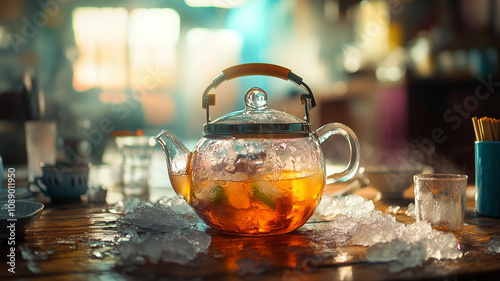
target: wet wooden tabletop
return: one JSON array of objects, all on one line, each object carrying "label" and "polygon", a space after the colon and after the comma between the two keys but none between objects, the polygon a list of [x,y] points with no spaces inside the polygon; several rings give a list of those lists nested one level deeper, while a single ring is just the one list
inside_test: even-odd
[{"label": "wet wooden tabletop", "polygon": [[[256,238],[225,235],[214,231],[208,230],[212,240],[208,253],[199,255],[195,260],[186,266],[170,263],[152,264],[146,260],[143,265],[129,266],[123,265],[112,241],[117,236],[116,221],[121,215],[110,212],[112,205],[91,205],[84,201],[53,206],[46,198],[36,198],[46,204],[42,216],[29,228],[24,237],[17,237],[15,248],[15,273],[9,272],[6,262],[9,249],[3,240],[0,252],[0,280],[267,280],[451,280],[500,280],[500,254],[489,253],[484,246],[492,236],[500,236],[500,220],[476,215],[473,200],[468,197],[465,225],[462,231],[454,232],[465,256],[456,260],[428,260],[421,266],[404,270],[397,273],[390,273],[388,263],[367,263],[365,256],[367,248],[360,246],[327,246],[315,243],[309,239],[308,233],[319,227],[322,223],[309,223],[299,230],[289,234]],[[411,223],[415,221],[403,213],[412,199],[408,198],[393,202],[386,202],[382,200],[375,202],[376,208],[383,211],[390,205],[396,205],[402,207],[396,215],[397,220],[404,223]],[[356,192],[369,198],[373,198],[374,190],[369,188]],[[118,201],[120,196],[109,190],[108,202]],[[95,243],[95,241],[109,241],[109,243]],[[21,251],[25,252],[24,258]]]}]

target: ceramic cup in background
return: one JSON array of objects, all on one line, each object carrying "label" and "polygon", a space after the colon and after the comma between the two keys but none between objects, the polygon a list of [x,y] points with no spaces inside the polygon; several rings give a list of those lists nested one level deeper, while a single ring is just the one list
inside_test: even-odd
[{"label": "ceramic cup in background", "polygon": [[475,141],[475,166],[476,202],[476,210],[478,214],[487,216],[500,217],[500,141]]},{"label": "ceramic cup in background", "polygon": [[85,194],[88,188],[89,165],[75,166],[53,165],[42,165],[42,169],[43,173],[42,177],[37,177],[34,183],[45,195],[51,197],[52,201],[63,201],[66,199],[79,199],[81,195]]},{"label": "ceramic cup in background", "polygon": [[417,217],[417,221],[425,221],[431,224],[433,228],[446,231],[453,231],[460,230],[463,226],[465,211],[465,206],[467,179],[467,175],[451,174],[420,174],[414,176],[415,194],[415,210]]}]

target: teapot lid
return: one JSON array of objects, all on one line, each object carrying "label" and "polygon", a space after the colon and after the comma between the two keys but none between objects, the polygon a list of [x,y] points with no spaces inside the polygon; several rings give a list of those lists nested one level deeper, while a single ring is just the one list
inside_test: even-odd
[{"label": "teapot lid", "polygon": [[269,109],[267,105],[267,94],[263,89],[256,87],[251,87],[245,94],[245,98],[246,109],[226,114],[204,125],[204,135],[225,134],[280,134],[289,133],[308,134],[312,131],[310,123],[290,114],[277,110]]}]

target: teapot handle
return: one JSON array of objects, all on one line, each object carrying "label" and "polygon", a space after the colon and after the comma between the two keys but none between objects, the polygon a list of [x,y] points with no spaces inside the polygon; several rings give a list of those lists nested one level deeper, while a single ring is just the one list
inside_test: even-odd
[{"label": "teapot handle", "polygon": [[350,158],[349,162],[346,167],[342,172],[329,175],[327,175],[326,180],[326,184],[330,184],[334,183],[348,180],[352,178],[356,173],[359,167],[360,157],[360,149],[359,142],[354,132],[347,126],[343,124],[339,123],[330,123],[324,125],[314,132],[320,143],[322,143],[332,135],[341,135],[348,141],[350,149]]},{"label": "teapot handle", "polygon": [[243,64],[230,67],[222,71],[224,76],[225,76],[226,80],[230,80],[236,78],[244,76],[257,75],[261,75],[270,76],[278,78],[285,80],[289,80],[289,75],[291,72],[291,70],[278,65],[259,63],[250,63],[248,64]]},{"label": "teapot handle", "polygon": [[309,110],[315,106],[316,104],[313,94],[309,87],[304,83],[302,78],[295,74],[289,69],[277,65],[262,63],[250,63],[246,64],[242,64],[230,67],[222,71],[223,73],[210,84],[205,90],[203,95],[202,106],[206,111],[207,124],[210,122],[209,106],[215,105],[215,94],[209,94],[210,90],[218,87],[222,82],[236,78],[246,76],[256,75],[271,76],[285,80],[289,80],[306,90],[308,94],[301,94],[301,103],[305,105],[306,116],[306,120],[309,124],[310,122]]}]

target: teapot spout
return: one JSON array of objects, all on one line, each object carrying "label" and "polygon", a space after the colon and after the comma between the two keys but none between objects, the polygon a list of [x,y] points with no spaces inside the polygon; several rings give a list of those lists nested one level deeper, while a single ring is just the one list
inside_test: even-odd
[{"label": "teapot spout", "polygon": [[187,148],[173,133],[167,130],[161,130],[154,138],[160,145],[166,158],[167,167],[171,184],[175,191],[181,198],[186,200],[189,204],[190,198],[189,169],[189,164],[191,156],[191,152]]},{"label": "teapot spout", "polygon": [[163,151],[166,158],[167,167],[169,174],[176,174],[178,175],[186,173],[188,164],[189,157],[191,153],[183,143],[171,132],[167,130],[163,130],[154,137],[155,141],[159,143]]}]

